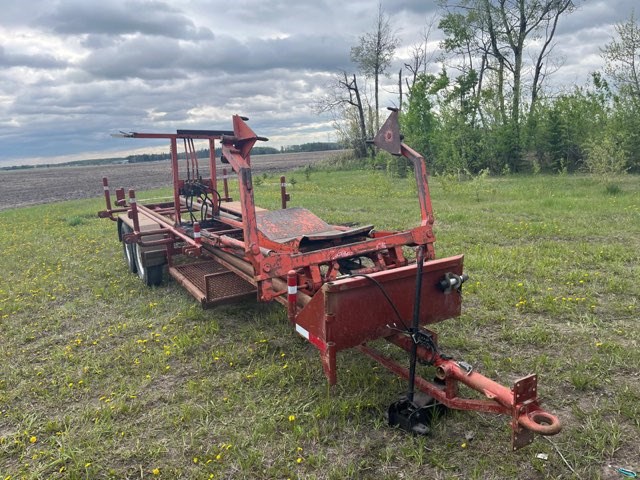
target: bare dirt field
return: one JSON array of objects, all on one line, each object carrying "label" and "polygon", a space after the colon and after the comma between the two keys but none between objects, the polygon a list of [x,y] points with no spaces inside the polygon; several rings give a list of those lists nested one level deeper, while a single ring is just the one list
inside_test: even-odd
[{"label": "bare dirt field", "polygon": [[[129,164],[117,164],[93,166],[61,167],[54,167],[7,171],[0,171],[0,211],[8,209],[67,200],[98,197],[102,195],[102,177],[107,176],[112,189],[122,187],[126,189],[146,190],[171,185],[171,173],[169,161]],[[252,167],[255,172],[279,172],[307,166],[330,158],[342,152],[317,152],[265,155],[252,156]],[[205,162],[201,162],[206,166],[201,173],[206,176],[209,172]]]}]

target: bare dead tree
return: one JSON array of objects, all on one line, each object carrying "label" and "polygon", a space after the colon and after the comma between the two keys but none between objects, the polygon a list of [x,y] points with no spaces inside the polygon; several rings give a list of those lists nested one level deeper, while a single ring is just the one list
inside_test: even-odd
[{"label": "bare dead tree", "polygon": [[400,69],[398,73],[398,79],[399,99],[399,107],[398,107],[401,111],[402,107],[403,99],[402,77],[402,69]]},{"label": "bare dead tree", "polygon": [[[366,142],[367,134],[365,115],[365,111],[362,96],[357,82],[357,78],[355,74],[349,76],[346,71],[341,71],[333,80],[328,89],[328,93],[323,97],[317,100],[314,106],[314,110],[318,113],[330,112],[334,114],[334,119],[337,118],[336,113],[340,112],[344,112],[344,109],[353,109],[356,113],[355,118],[358,128],[358,134],[356,138],[349,138],[355,147],[356,153],[360,158],[366,156],[367,148]],[[351,116],[346,115],[347,122]]]},{"label": "bare dead tree", "polygon": [[[512,83],[512,102],[510,116],[513,124],[518,126],[521,106],[523,62],[525,48],[528,40],[535,37],[542,38],[542,49],[538,52],[534,70],[534,77],[530,108],[534,107],[539,94],[542,65],[553,45],[552,43],[559,18],[566,12],[570,12],[575,9],[574,0],[482,0],[486,17],[490,25],[491,44],[493,53],[510,71]],[[499,42],[511,52],[509,58],[502,53]]]},{"label": "bare dead tree", "polygon": [[[451,9],[446,5],[442,6],[447,12],[439,22],[439,26],[445,34],[445,38],[440,45],[443,51],[442,61],[451,68],[458,70],[463,77],[472,75],[477,79],[472,88],[472,124],[476,121],[477,115],[485,125],[485,119],[480,104],[486,72],[492,69],[496,74],[498,90],[502,89],[500,63],[496,66],[491,65],[488,59],[491,51],[490,38],[487,31],[487,25],[478,18],[480,12],[476,10],[469,10],[464,13],[460,13],[459,8]],[[499,108],[502,113],[504,108]]]},{"label": "bare dead tree", "polygon": [[446,18],[460,17],[458,28],[450,37],[457,41],[454,46],[459,50],[466,44],[460,40],[473,40],[466,43],[469,47],[464,54],[465,61],[470,62],[475,58],[485,63],[484,68],[490,69],[495,73],[497,94],[500,112],[504,122],[509,121],[515,125],[519,124],[523,92],[523,75],[528,69],[525,63],[525,54],[531,51],[532,40],[539,40],[542,47],[533,55],[531,70],[534,76],[531,84],[530,109],[534,108],[539,96],[545,76],[544,66],[554,46],[553,41],[559,20],[564,15],[573,11],[580,0],[470,0],[448,1],[444,0],[444,6],[449,12]]},{"label": "bare dead tree", "polygon": [[430,40],[431,34],[436,22],[436,17],[434,14],[426,23],[423,29],[420,41],[411,47],[411,56],[410,61],[404,64],[410,75],[404,80],[409,91],[413,88],[419,73],[426,73],[428,64],[434,60],[437,51],[429,51],[428,44]]},{"label": "bare dead tree", "polygon": [[359,38],[359,44],[351,48],[351,59],[356,64],[363,75],[368,78],[373,78],[374,82],[375,130],[379,130],[379,76],[385,75],[397,48],[399,41],[391,25],[389,18],[384,11],[380,3],[378,7],[378,12],[373,31],[365,34]]},{"label": "bare dead tree", "polygon": [[605,62],[605,71],[613,80],[616,87],[624,93],[630,94],[633,100],[640,103],[640,26],[633,11],[627,20],[615,26],[616,36],[606,45],[601,50],[601,54]]}]

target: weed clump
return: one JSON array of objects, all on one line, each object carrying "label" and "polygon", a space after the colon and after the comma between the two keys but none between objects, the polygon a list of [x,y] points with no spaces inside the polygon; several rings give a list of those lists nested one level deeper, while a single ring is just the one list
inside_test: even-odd
[{"label": "weed clump", "polygon": [[82,217],[78,216],[74,216],[67,218],[65,221],[68,226],[74,227],[82,225],[87,222]]},{"label": "weed clump", "polygon": [[609,183],[605,186],[605,190],[607,194],[612,196],[616,196],[622,193],[623,191],[620,186],[616,183]]}]

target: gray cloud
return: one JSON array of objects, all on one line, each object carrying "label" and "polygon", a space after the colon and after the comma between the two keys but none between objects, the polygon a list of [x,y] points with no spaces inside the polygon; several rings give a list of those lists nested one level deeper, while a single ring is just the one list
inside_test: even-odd
[{"label": "gray cloud", "polygon": [[68,66],[67,62],[47,53],[26,54],[22,53],[10,53],[6,52],[4,47],[0,44],[0,67],[10,68],[13,67],[24,67],[36,69],[62,69]]},{"label": "gray cloud", "polygon": [[121,40],[106,47],[94,49],[80,65],[82,69],[97,77],[106,78],[130,78],[159,79],[183,78],[189,74],[206,74],[212,71],[231,73],[280,69],[305,70],[332,70],[349,67],[349,47],[345,39],[339,36],[295,34],[286,38],[263,39],[249,38],[244,43],[228,35],[218,35],[213,39],[196,42],[183,42],[170,38],[153,38],[138,36]]},{"label": "gray cloud", "polygon": [[153,0],[130,0],[126,2],[88,2],[80,0],[58,3],[55,10],[38,18],[38,24],[44,28],[51,29],[57,33],[68,35],[89,34],[99,34],[118,35],[138,33],[145,35],[185,39],[204,38],[210,38],[213,34],[208,28],[196,27],[193,21],[177,9],[164,2]]}]

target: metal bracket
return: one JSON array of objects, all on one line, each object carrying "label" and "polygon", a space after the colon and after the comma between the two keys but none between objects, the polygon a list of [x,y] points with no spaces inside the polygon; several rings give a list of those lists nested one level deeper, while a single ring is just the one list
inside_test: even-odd
[{"label": "metal bracket", "polygon": [[537,375],[533,374],[515,381],[513,388],[513,393],[512,446],[512,450],[515,451],[532,443],[534,439],[534,432],[521,426],[518,421],[518,417],[525,412],[528,406],[537,404]]},{"label": "metal bracket", "polygon": [[374,145],[381,149],[386,151],[391,154],[397,156],[401,156],[401,148],[402,140],[399,128],[398,113],[398,109],[390,109],[392,112],[378,132],[373,141]]}]

